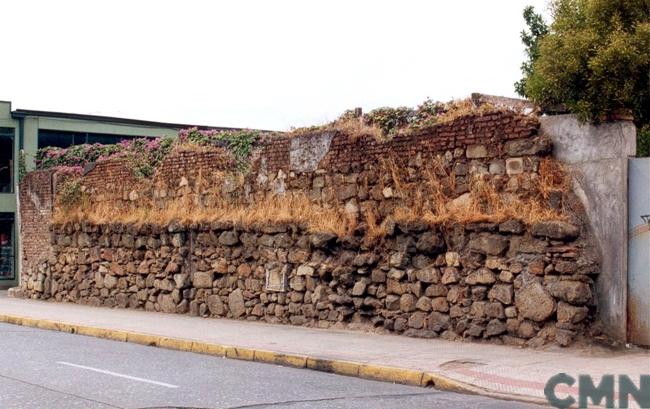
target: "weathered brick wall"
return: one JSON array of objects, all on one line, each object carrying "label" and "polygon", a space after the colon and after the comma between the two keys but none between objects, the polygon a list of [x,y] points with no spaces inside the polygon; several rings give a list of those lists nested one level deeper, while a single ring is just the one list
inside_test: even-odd
[{"label": "weathered brick wall", "polygon": [[39,282],[37,268],[38,263],[47,258],[50,247],[50,224],[52,216],[53,202],[53,171],[36,171],[28,174],[22,179],[19,190],[20,214],[20,226],[21,264],[21,284],[27,288],[34,288],[34,283]]},{"label": "weathered brick wall", "polygon": [[138,181],[134,174],[132,167],[127,160],[122,158],[99,162],[94,165],[84,176],[84,185],[85,189],[91,192],[99,191],[98,195],[110,196],[108,192],[119,192],[137,185]]},{"label": "weathered brick wall", "polygon": [[387,142],[381,142],[369,137],[360,138],[356,140],[340,136],[333,139],[331,147],[323,163],[323,167],[339,168],[359,164],[374,163],[391,153],[405,157],[414,157],[419,154],[424,156],[443,153],[448,150],[463,149],[474,146],[484,146],[487,151],[486,155],[481,157],[501,157],[506,154],[505,143],[509,140],[530,138],[535,136],[539,125],[535,117],[522,116],[512,112],[507,111],[488,114],[482,116],[472,115],[465,116],[453,121],[406,135],[399,135]]},{"label": "weathered brick wall", "polygon": [[[351,138],[347,135],[340,133],[333,137],[325,158],[320,163],[320,167],[331,169],[375,162],[389,153],[404,156],[436,154],[457,148],[464,149],[473,145],[485,145],[491,158],[504,155],[504,141],[529,138],[536,135],[539,124],[535,117],[522,115],[509,111],[498,111],[483,115],[471,114],[452,121],[405,135],[399,135],[389,141],[379,141],[370,136]],[[280,170],[287,172],[292,170],[290,154],[292,143],[291,138],[276,138],[263,141],[260,160],[264,162],[267,170],[271,173]],[[322,137],[319,132],[302,138]]]},{"label": "weathered brick wall", "polygon": [[[385,160],[395,161],[400,171],[410,170],[401,175],[413,183],[424,182],[427,176],[421,169],[439,155],[454,176],[458,188],[454,195],[459,196],[467,191],[469,181],[474,175],[486,172],[513,188],[510,178],[523,179],[534,177],[540,159],[550,153],[550,143],[537,135],[538,122],[536,118],[507,111],[498,111],[482,115],[470,115],[407,135],[399,135],[388,141],[379,141],[370,136],[353,137],[341,132],[318,132],[298,137],[267,136],[258,141],[252,155],[250,170],[244,179],[223,177],[234,169],[232,156],[221,148],[172,153],[160,165],[153,179],[157,189],[132,183],[130,178],[121,172],[129,172],[128,163],[121,161],[102,164],[83,177],[83,183],[91,191],[97,191],[94,200],[114,199],[127,201],[132,191],[139,193],[130,197],[162,199],[156,194],[164,189],[166,201],[185,194],[188,189],[179,189],[181,184],[192,186],[199,174],[205,179],[216,178],[209,183],[213,188],[227,181],[229,185],[206,193],[250,202],[263,200],[270,194],[293,192],[304,193],[315,202],[336,205],[352,201],[351,207],[382,207],[382,202],[395,202],[397,198],[383,197],[382,192],[385,187],[395,188],[386,177]],[[105,168],[111,169],[105,180],[103,185],[101,175]],[[107,186],[119,186],[118,190],[109,195]]]},{"label": "weathered brick wall", "polygon": [[154,177],[157,180],[176,183],[183,177],[190,178],[195,178],[200,174],[203,176],[208,176],[215,172],[231,169],[236,165],[233,156],[224,148],[216,147],[208,150],[182,150],[167,156],[156,170]]},{"label": "weathered brick wall", "polygon": [[276,172],[282,169],[286,171],[289,167],[290,145],[290,139],[285,137],[269,137],[260,141],[257,154],[259,159],[258,165],[264,168],[270,172]]},{"label": "weathered brick wall", "polygon": [[[235,165],[234,157],[225,149],[217,147],[212,148],[178,149],[164,158],[156,168],[152,179],[154,184],[177,185],[182,178],[194,180],[200,175],[205,177],[218,172],[233,169]],[[82,179],[84,190],[91,193],[93,198],[98,201],[107,200],[128,200],[129,193],[135,190],[141,192],[144,182],[136,177],[131,163],[127,159],[120,158],[99,162],[84,174]]]}]

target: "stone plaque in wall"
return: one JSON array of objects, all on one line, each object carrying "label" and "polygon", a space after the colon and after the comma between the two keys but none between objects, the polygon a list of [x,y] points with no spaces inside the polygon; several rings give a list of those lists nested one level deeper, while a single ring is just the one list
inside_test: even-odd
[{"label": "stone plaque in wall", "polygon": [[266,282],[265,289],[268,291],[283,292],[287,292],[286,268],[276,268],[270,269],[266,268]]}]

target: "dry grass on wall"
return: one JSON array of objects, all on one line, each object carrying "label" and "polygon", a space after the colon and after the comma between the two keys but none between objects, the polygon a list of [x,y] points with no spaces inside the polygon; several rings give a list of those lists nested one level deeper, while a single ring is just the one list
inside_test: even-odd
[{"label": "dry grass on wall", "polygon": [[[312,201],[301,192],[288,192],[283,195],[269,195],[263,200],[258,199],[247,203],[222,193],[225,183],[243,183],[243,178],[214,173],[208,180],[200,175],[190,185],[179,188],[170,188],[163,185],[141,186],[139,191],[143,192],[137,200],[116,200],[92,201],[86,196],[72,206],[56,206],[53,222],[57,224],[86,221],[96,224],[114,223],[167,225],[173,221],[185,224],[212,222],[225,222],[244,227],[251,227],[283,223],[296,223],[312,231],[335,233],[340,237],[352,234],[356,230],[364,231],[367,239],[372,240],[386,235],[388,223],[424,223],[432,226],[458,223],[485,222],[501,222],[512,219],[518,219],[529,225],[544,220],[567,220],[567,214],[549,205],[549,198],[553,192],[568,191],[569,180],[560,164],[550,158],[540,161],[537,173],[532,173],[535,182],[522,192],[510,192],[497,188],[495,182],[487,175],[476,176],[471,179],[468,192],[459,197],[455,194],[456,180],[454,173],[446,168],[441,157],[427,158],[427,165],[420,168],[423,176],[409,182],[405,169],[393,160],[385,159],[381,164],[382,173],[387,175],[397,203],[390,213],[382,218],[376,206],[360,203],[360,214],[348,214],[342,204],[337,206],[323,205]],[[170,192],[175,190],[174,194],[161,200],[150,192],[165,190]]]},{"label": "dry grass on wall", "polygon": [[56,209],[53,222],[57,224],[86,221],[95,224],[121,223],[139,225],[145,224],[160,225],[167,225],[174,221],[182,224],[222,222],[244,227],[260,227],[265,225],[293,223],[308,227],[311,231],[332,232],[342,237],[351,234],[356,224],[355,218],[349,216],[341,209],[325,208],[314,204],[303,194],[291,194],[269,197],[266,201],[249,204],[241,204],[221,201],[208,207],[198,203],[193,193],[185,196],[165,201],[162,208],[150,199],[142,199],[136,202],[118,201],[93,202],[86,200],[72,208]]},{"label": "dry grass on wall", "polygon": [[424,170],[425,183],[406,183],[401,177],[399,168],[394,161],[385,161],[385,167],[390,170],[394,185],[403,204],[396,208],[393,215],[394,220],[402,223],[415,222],[424,222],[430,225],[457,223],[488,222],[501,222],[512,219],[518,219],[529,225],[545,220],[566,220],[567,216],[562,210],[550,207],[549,198],[552,192],[566,192],[569,187],[569,180],[560,163],[548,157],[540,161],[538,174],[534,185],[524,193],[509,192],[497,189],[494,182],[486,175],[475,176],[470,182],[469,192],[456,198],[450,193],[455,191],[456,185],[454,173],[445,170],[440,157],[432,159],[432,166]]},{"label": "dry grass on wall", "polygon": [[346,118],[338,119],[330,123],[317,126],[297,128],[283,134],[290,138],[299,137],[309,135],[316,133],[329,132],[338,132],[345,135],[354,141],[364,137],[370,137],[380,141],[385,141],[389,139],[378,126],[366,124],[361,118],[350,117],[352,118]]}]

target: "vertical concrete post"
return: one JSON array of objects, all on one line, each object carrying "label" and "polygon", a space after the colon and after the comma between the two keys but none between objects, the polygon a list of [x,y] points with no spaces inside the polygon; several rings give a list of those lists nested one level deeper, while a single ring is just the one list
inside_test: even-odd
[{"label": "vertical concrete post", "polygon": [[629,160],[629,198],[628,215],[629,219],[628,226],[629,230],[628,283],[628,326],[627,324],[629,342],[636,344],[650,347],[650,158],[636,158]]},{"label": "vertical concrete post", "polygon": [[636,155],[636,129],[632,121],[619,121],[597,125],[581,124],[574,115],[555,115],[541,118],[540,132],[552,138],[554,146],[554,156],[566,164],[572,176],[574,189],[584,206],[596,239],[600,247],[601,259],[601,271],[596,283],[598,315],[603,324],[605,330],[609,335],[622,342],[626,342],[627,304],[627,254],[628,232],[627,202],[628,172],[628,157]]}]

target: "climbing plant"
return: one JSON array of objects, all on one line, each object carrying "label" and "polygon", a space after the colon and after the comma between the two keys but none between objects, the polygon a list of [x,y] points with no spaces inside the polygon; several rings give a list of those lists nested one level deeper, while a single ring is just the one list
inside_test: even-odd
[{"label": "climbing plant", "polygon": [[236,170],[241,171],[247,169],[249,156],[254,142],[258,136],[258,132],[249,130],[231,131],[199,130],[195,128],[180,131],[179,138],[168,137],[154,138],[140,138],[128,139],[116,144],[107,145],[95,144],[74,145],[68,148],[49,147],[38,149],[35,159],[36,169],[72,169],[79,172],[90,163],[104,161],[110,159],[124,158],[130,165],[136,177],[141,178],[147,178],[153,175],[155,169],[170,152],[177,146],[186,144],[204,146],[220,146],[230,150],[235,160]]},{"label": "climbing plant", "polygon": [[220,146],[229,150],[234,157],[236,166],[238,170],[244,170],[248,168],[248,160],[254,143],[259,135],[259,131],[245,130],[232,131],[228,130],[224,131],[214,130],[200,130],[195,127],[190,129],[181,131],[179,138],[180,143],[187,143],[202,146]]}]

